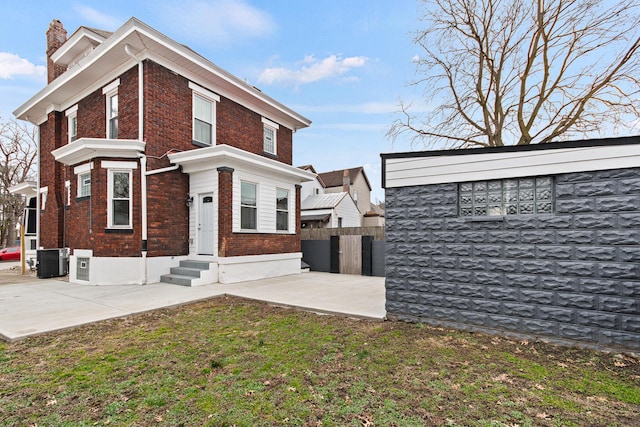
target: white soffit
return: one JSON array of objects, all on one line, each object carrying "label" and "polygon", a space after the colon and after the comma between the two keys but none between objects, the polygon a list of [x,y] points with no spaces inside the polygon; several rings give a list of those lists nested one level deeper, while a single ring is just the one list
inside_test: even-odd
[{"label": "white soffit", "polygon": [[66,165],[76,165],[98,157],[113,158],[138,158],[145,149],[145,142],[136,140],[128,140],[120,139],[116,140],[110,139],[100,139],[82,138],[57,149],[51,152],[55,160]]},{"label": "white soffit", "polygon": [[640,144],[627,144],[625,145],[605,145],[523,151],[441,155],[431,156],[423,156],[391,157],[383,159],[385,171],[384,176],[386,188],[445,183],[474,181],[545,175],[635,167],[640,167]]},{"label": "white soffit", "polygon": [[170,154],[168,156],[171,163],[181,165],[183,173],[191,173],[214,169],[221,167],[242,168],[256,171],[259,170],[272,175],[278,175],[297,182],[311,181],[315,178],[314,174],[296,167],[233,147],[226,145],[217,145],[214,146]]}]

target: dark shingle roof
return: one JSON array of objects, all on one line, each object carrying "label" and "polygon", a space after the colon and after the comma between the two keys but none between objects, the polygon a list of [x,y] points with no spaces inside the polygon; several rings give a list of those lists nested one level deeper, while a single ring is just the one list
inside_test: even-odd
[{"label": "dark shingle roof", "polygon": [[[344,168],[343,170],[337,170],[318,174],[319,176],[325,184],[325,187],[338,187],[343,185]],[[354,184],[353,183],[359,173],[362,172],[364,178],[370,190],[371,186],[367,177],[364,171],[363,167],[357,167],[353,168],[347,169],[350,180],[350,184]]]}]

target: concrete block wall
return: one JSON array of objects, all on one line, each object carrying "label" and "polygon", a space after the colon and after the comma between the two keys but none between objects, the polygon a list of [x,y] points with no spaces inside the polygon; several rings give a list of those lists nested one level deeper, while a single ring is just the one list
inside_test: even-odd
[{"label": "concrete block wall", "polygon": [[518,336],[544,337],[561,342],[578,342],[590,346],[640,350],[640,168],[554,175],[554,214],[471,218],[458,216],[458,183],[451,183],[386,189],[386,310],[390,318],[425,322],[472,330],[499,331]]}]

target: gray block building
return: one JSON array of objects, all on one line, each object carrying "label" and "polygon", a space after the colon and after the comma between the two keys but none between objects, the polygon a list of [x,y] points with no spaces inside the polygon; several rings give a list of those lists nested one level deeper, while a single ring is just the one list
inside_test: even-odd
[{"label": "gray block building", "polygon": [[386,310],[389,318],[434,324],[521,337],[538,337],[557,342],[640,351],[640,137],[626,137],[528,146],[381,154],[386,207]]}]

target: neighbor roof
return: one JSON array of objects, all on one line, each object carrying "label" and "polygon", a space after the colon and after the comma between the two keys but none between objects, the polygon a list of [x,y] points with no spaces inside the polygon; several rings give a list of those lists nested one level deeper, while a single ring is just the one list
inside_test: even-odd
[{"label": "neighbor roof", "polygon": [[[345,169],[317,174],[322,180],[327,188],[334,187],[339,187],[343,185],[343,178]],[[361,172],[369,189],[371,190],[371,186],[365,172],[363,167],[356,167],[354,168],[346,169],[348,171],[348,175],[350,179],[350,184],[353,184],[358,174]]]},{"label": "neighbor roof", "polygon": [[307,196],[301,203],[301,210],[308,210],[325,209],[329,208],[331,209],[336,207],[348,193],[344,192],[338,193],[333,193],[314,195]]}]

